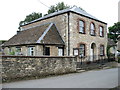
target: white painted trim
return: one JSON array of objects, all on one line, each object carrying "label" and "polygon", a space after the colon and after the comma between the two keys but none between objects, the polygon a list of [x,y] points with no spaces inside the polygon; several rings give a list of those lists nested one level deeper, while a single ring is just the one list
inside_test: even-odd
[{"label": "white painted trim", "polygon": [[52,22],[44,32],[40,38],[38,39],[36,43],[40,43],[41,41],[45,36],[52,26],[53,24]]}]

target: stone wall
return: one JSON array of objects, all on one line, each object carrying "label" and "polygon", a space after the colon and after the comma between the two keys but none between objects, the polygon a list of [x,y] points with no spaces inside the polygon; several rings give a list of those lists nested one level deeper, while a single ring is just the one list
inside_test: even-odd
[{"label": "stone wall", "polygon": [[22,79],[26,77],[42,77],[48,75],[60,74],[74,72],[76,71],[76,58],[74,57],[53,57],[43,56],[45,57],[29,56],[30,57],[26,56],[3,56],[2,59],[2,78],[3,82],[10,81],[20,78]]},{"label": "stone wall", "polygon": [[21,27],[23,31],[24,30],[27,30],[25,29],[31,28],[35,26],[41,25],[42,24],[51,23],[51,22],[55,24],[58,30],[59,31],[62,38],[65,43],[65,49],[64,54],[67,55],[68,51],[68,16],[66,12],[65,14],[63,14],[53,17],[38,21],[39,22],[35,22]]},{"label": "stone wall", "polygon": [[[100,45],[104,45],[105,49],[104,50],[105,55],[106,55],[107,41],[108,41],[107,38],[107,25],[102,23],[88,18],[72,13],[70,13],[70,55],[73,55],[73,48],[79,48],[81,42],[82,43],[86,45],[86,56],[89,56],[91,52],[90,53],[92,43],[95,43],[96,47],[95,48],[95,55],[100,55]],[[80,20],[84,20],[85,22],[85,34],[83,34],[79,33],[78,22]],[[95,25],[96,34],[95,36],[91,36],[90,33],[90,24],[92,21]],[[103,26],[104,30],[104,37],[100,37],[99,32],[99,27],[102,26]]]},{"label": "stone wall", "polygon": [[[33,46],[34,48],[34,56],[43,56],[43,45],[28,45],[24,46],[19,46],[21,49],[21,54],[24,56],[29,56],[28,52],[28,48],[29,46]],[[50,47],[50,56],[58,56],[58,46],[50,45],[45,45],[46,47]],[[16,50],[16,46],[12,46],[8,48],[8,47],[5,47],[4,50],[5,55],[10,55],[10,53],[9,48],[11,48],[11,52],[16,52],[14,53],[18,52]],[[15,55],[17,55],[16,53]],[[18,46],[17,45],[17,47],[18,47]]]},{"label": "stone wall", "polygon": [[[106,55],[107,41],[107,25],[98,21],[82,16],[74,13],[70,13],[70,18],[69,22],[70,28],[69,26],[70,30],[70,56],[73,56],[73,48],[79,48],[79,44],[81,43],[85,43],[86,45],[86,55],[90,55],[90,52],[91,44],[94,43],[96,44],[96,49],[95,51],[96,55],[99,55],[100,50],[98,49],[100,49],[100,45],[104,45],[105,48],[104,51]],[[29,24],[22,27],[23,30],[37,25],[53,22],[55,23],[65,43],[65,55],[68,55],[68,16],[66,12],[65,14],[63,14],[52,17],[42,20],[40,20],[40,21]],[[80,34],[78,30],[78,19],[84,20],[86,24],[85,26],[86,30],[85,29],[86,33],[87,34]],[[92,21],[95,25],[96,32],[96,36],[91,36],[90,33],[90,24]],[[99,27],[100,25],[104,27],[104,37],[100,37],[99,32]]]}]

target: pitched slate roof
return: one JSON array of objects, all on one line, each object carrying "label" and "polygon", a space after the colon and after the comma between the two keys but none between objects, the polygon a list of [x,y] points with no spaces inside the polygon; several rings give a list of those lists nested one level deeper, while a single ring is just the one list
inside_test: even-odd
[{"label": "pitched slate roof", "polygon": [[[78,7],[74,6],[75,7],[64,9],[65,10],[61,10],[57,12],[52,13],[38,19],[32,21],[26,24],[25,25],[33,23],[34,22],[35,22],[48,18],[58,15],[65,13],[70,12],[76,13],[89,18],[96,20],[105,24],[108,24],[104,22],[91,15],[85,11]],[[24,26],[24,25],[23,25],[23,26]]]},{"label": "pitched slate roof", "polygon": [[22,31],[15,35],[10,39],[6,42],[5,42],[3,46],[19,45],[24,45],[28,44],[26,45],[30,44],[28,45],[33,44],[60,44],[64,45],[64,43],[55,25],[56,24],[51,23],[50,24],[46,24],[44,25],[38,26],[31,28],[30,28],[26,30]]}]

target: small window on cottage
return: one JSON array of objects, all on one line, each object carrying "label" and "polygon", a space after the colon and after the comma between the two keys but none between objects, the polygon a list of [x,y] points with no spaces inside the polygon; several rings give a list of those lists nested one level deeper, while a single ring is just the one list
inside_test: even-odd
[{"label": "small window on cottage", "polygon": [[85,22],[81,20],[79,22],[79,32],[84,34],[85,32]]},{"label": "small window on cottage", "polygon": [[90,28],[90,34],[94,36],[95,34],[95,27],[94,23],[91,23]]},{"label": "small window on cottage", "polygon": [[34,47],[28,47],[28,55],[30,56],[34,56]]},{"label": "small window on cottage", "polygon": [[78,56],[79,54],[79,52],[77,48],[74,48],[73,51],[74,56]]},{"label": "small window on cottage", "polygon": [[50,53],[50,47],[45,47],[45,55],[48,55],[49,57]]},{"label": "small window on cottage", "polygon": [[13,52],[12,51],[11,47],[10,49],[9,47],[9,53]]},{"label": "small window on cottage", "polygon": [[9,55],[15,55],[14,49],[11,48],[13,47],[9,47]]},{"label": "small window on cottage", "polygon": [[101,45],[100,48],[100,56],[104,56],[104,45]]},{"label": "small window on cottage", "polygon": [[63,47],[58,47],[58,56],[63,56],[64,55],[64,51]]},{"label": "small window on cottage", "polygon": [[104,31],[102,26],[101,25],[99,29],[100,33],[100,36],[103,37],[104,35]]},{"label": "small window on cottage", "polygon": [[79,53],[80,57],[84,57],[85,55],[85,44],[80,44],[80,48]]},{"label": "small window on cottage", "polygon": [[16,53],[17,55],[21,55],[21,47],[16,47]]}]

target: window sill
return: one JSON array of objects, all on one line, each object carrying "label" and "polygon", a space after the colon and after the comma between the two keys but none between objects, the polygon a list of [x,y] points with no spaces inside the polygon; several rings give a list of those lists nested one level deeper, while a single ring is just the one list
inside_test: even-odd
[{"label": "window sill", "polygon": [[97,35],[93,35],[89,34],[92,36],[96,36]]},{"label": "window sill", "polygon": [[106,55],[100,55],[102,57]]},{"label": "window sill", "polygon": [[86,56],[79,56],[79,58],[86,58]]},{"label": "window sill", "polygon": [[103,38],[105,37],[103,36],[99,36]]},{"label": "window sill", "polygon": [[79,34],[87,34],[85,33],[79,32]]}]

